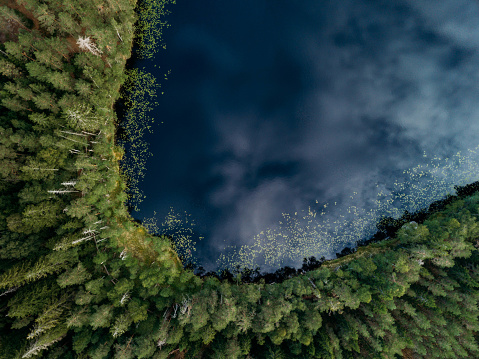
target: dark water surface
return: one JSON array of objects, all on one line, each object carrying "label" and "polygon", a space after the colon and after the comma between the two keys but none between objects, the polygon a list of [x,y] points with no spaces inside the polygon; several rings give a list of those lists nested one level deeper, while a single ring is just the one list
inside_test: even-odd
[{"label": "dark water surface", "polygon": [[[454,0],[368,1],[270,0],[214,1],[178,0],[167,20],[172,26],[163,33],[168,48],[159,52],[156,59],[139,61],[137,65],[153,73],[162,83],[163,94],[153,114],[158,125],[145,139],[154,155],[148,160],[146,175],[139,187],[147,196],[133,216],[141,220],[156,215],[159,227],[170,212],[170,233],[197,241],[194,258],[207,269],[228,265],[259,265],[264,269],[273,269],[283,265],[300,265],[303,256],[328,257],[374,231],[374,225],[381,215],[399,216],[406,209],[412,211],[442,197],[455,186],[478,180],[476,147],[479,143],[479,6],[476,1]],[[166,82],[161,80],[168,69],[172,71]]]}]

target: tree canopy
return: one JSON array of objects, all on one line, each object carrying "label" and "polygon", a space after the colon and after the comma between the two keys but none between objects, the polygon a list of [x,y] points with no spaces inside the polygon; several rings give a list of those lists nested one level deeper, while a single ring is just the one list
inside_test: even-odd
[{"label": "tree canopy", "polygon": [[128,212],[127,177],[119,163],[125,150],[116,141],[120,125],[116,106],[122,92],[131,96],[123,101],[137,108],[135,86],[151,80],[135,71],[125,71],[135,36],[145,57],[161,36],[146,23],[166,14],[169,1],[101,0],[2,0],[0,18],[11,23],[7,40],[0,44],[0,305],[0,357],[7,359],[36,357],[53,358],[411,358],[479,358],[478,334],[479,242],[479,184],[457,188],[457,194],[431,205],[427,210],[397,219],[385,218],[378,225],[378,233],[355,248],[346,248],[333,260],[306,258],[301,270],[286,267],[274,273],[261,274],[257,268],[239,272],[207,273],[184,267],[169,237],[150,235],[143,226],[133,221]]}]

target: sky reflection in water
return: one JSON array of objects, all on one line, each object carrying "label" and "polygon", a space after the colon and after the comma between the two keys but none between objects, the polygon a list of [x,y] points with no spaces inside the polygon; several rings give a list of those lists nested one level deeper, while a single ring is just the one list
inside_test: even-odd
[{"label": "sky reflection in water", "polygon": [[[245,0],[240,2],[208,0],[202,1],[182,0],[172,7],[168,20],[172,27],[163,33],[168,50],[159,52],[158,59],[140,61],[137,65],[155,74],[160,80],[169,68],[172,72],[162,84],[163,94],[153,115],[159,125],[145,138],[154,154],[148,161],[146,175],[139,187],[147,196],[133,216],[140,219],[156,216],[159,226],[173,206],[178,219],[189,220],[181,225],[184,236],[202,237],[193,256],[207,269],[226,265],[260,265],[264,270],[277,268],[281,265],[300,265],[304,256],[331,257],[337,252],[374,231],[375,222],[380,215],[399,216],[404,209],[415,210],[453,191],[452,187],[478,180],[476,147],[479,143],[479,78],[479,3],[465,0],[357,1],[281,1]],[[225,246],[237,246],[233,252],[225,250]]]}]

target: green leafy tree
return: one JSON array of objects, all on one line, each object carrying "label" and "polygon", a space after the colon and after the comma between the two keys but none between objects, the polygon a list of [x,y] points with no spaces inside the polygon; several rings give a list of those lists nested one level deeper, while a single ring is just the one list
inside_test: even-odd
[{"label": "green leafy tree", "polygon": [[43,29],[45,29],[48,33],[53,34],[57,26],[57,21],[56,21],[54,12],[49,7],[47,4],[37,4],[37,6],[33,9],[34,14],[40,23]]},{"label": "green leafy tree", "polygon": [[80,261],[76,267],[68,270],[60,275],[57,280],[58,285],[63,288],[67,286],[82,284],[86,281],[91,278],[91,275]]},{"label": "green leafy tree", "polygon": [[57,225],[61,217],[61,203],[47,200],[49,201],[44,201],[38,204],[32,204],[27,206],[21,215],[18,214],[10,216],[7,220],[9,225],[9,229],[13,231],[19,231],[22,233],[36,233],[44,229],[53,227]]},{"label": "green leafy tree", "polygon": [[109,327],[112,321],[113,317],[113,308],[111,305],[105,304],[100,306],[93,306],[94,312],[90,318],[90,324],[95,331],[98,328],[105,328]]},{"label": "green leafy tree", "polygon": [[27,25],[24,16],[22,15],[17,11],[7,6],[4,6],[0,7],[0,16],[8,20],[13,22],[19,26],[21,28],[27,31],[31,31]]},{"label": "green leafy tree", "polygon": [[76,37],[81,31],[81,25],[77,22],[72,14],[66,11],[64,12],[59,12],[58,15],[58,30],[65,35],[69,35],[73,37]]}]

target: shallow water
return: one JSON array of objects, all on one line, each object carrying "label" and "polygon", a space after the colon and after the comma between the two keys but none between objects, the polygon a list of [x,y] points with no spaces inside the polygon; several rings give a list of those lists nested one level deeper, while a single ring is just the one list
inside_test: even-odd
[{"label": "shallow water", "polygon": [[[160,230],[180,238],[177,249],[208,269],[239,264],[272,270],[282,265],[299,266],[305,256],[332,258],[335,253],[374,232],[376,221],[382,215],[397,217],[405,210],[414,211],[454,191],[453,186],[478,181],[477,155],[479,120],[477,101],[479,93],[479,5],[474,1],[446,0],[437,3],[424,0],[392,1],[245,0],[241,1],[183,0],[170,7],[172,14],[166,18],[172,26],[163,32],[167,49],[160,51],[156,59],[138,61],[135,66],[143,67],[161,80],[169,69],[168,81],[161,81],[163,94],[153,113],[156,121],[154,132],[145,137],[154,156],[148,160],[145,178],[138,185],[147,196],[132,215],[137,219],[154,218]],[[196,250],[190,247],[191,241],[196,241]]]}]

